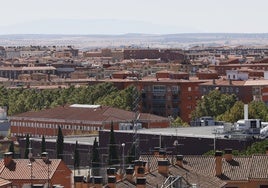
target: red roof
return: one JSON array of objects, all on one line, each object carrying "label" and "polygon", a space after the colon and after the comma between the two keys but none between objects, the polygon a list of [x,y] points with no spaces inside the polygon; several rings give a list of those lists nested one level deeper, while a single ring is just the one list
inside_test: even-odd
[{"label": "red roof", "polygon": [[0,173],[0,177],[5,179],[12,180],[16,180],[20,179],[23,180],[27,180],[31,179],[31,166],[32,164],[32,171],[33,179],[41,180],[45,180],[48,179],[48,168],[49,170],[49,178],[51,179],[56,171],[56,170],[61,162],[62,162],[61,159],[50,159],[50,161],[49,165],[44,162],[43,159],[34,159],[32,163],[30,163],[30,159],[12,159],[11,164],[6,167],[3,160],[0,161],[0,169],[1,167]]},{"label": "red roof", "polygon": [[[82,121],[92,121],[102,123],[100,122],[107,121],[131,121],[135,118],[135,113],[130,111],[120,109],[107,106],[96,105],[92,105],[92,107],[70,107],[73,105],[67,106],[68,105],[64,106],[61,106],[50,109],[47,109],[35,112],[36,111],[27,112],[16,115],[11,118],[11,119],[15,119],[18,117],[24,118],[45,119],[54,119],[68,121],[73,121],[77,120]],[[168,121],[168,119],[164,117],[159,116],[146,113],[141,113],[140,116],[139,120],[142,121]]]}]

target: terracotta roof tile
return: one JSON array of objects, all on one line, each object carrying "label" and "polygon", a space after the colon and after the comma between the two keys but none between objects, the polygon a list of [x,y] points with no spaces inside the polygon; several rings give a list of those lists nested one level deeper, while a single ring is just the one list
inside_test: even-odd
[{"label": "terracotta roof tile", "polygon": [[[131,121],[135,118],[135,113],[133,112],[120,109],[107,106],[101,106],[97,108],[84,108],[65,106],[61,106],[50,109],[47,109],[35,112],[33,111],[23,113],[16,115],[10,118],[23,117],[41,119],[55,119],[67,121],[75,120],[88,121],[92,121],[102,123],[102,121]],[[164,117],[149,114],[143,113],[141,113],[140,117],[140,121],[146,120],[161,121],[168,121],[168,119]]]},{"label": "terracotta roof tile", "polygon": [[249,174],[249,178],[254,179],[268,179],[268,155],[253,155],[252,158],[251,162],[251,166]]},{"label": "terracotta roof tile", "polygon": [[12,180],[14,179],[18,180],[19,179],[31,179],[31,166],[30,164],[32,164],[32,169],[33,179],[39,179],[43,180],[48,178],[48,168],[49,170],[49,177],[51,178],[54,174],[61,161],[60,159],[50,159],[51,163],[48,165],[41,159],[36,159],[31,163],[29,159],[13,159],[9,166],[5,167],[3,160],[0,163],[1,170],[0,173],[1,178]]},{"label": "terracotta roof tile", "polygon": [[[175,165],[170,165],[169,168],[169,175],[179,177],[177,176],[182,177],[184,185],[195,184],[200,188],[212,188],[223,187],[226,183],[218,178],[214,176],[212,177],[199,172],[192,168],[188,166],[187,168],[182,168]],[[142,155],[139,160],[146,161],[148,166],[148,160],[149,162],[149,166],[151,170],[151,173],[146,174],[146,180],[148,185],[151,185],[147,187],[160,187],[165,180],[167,178],[159,174],[157,169],[158,167],[158,157],[151,155]],[[173,160],[175,164],[175,157],[169,156],[167,158],[172,164],[172,160]]]}]

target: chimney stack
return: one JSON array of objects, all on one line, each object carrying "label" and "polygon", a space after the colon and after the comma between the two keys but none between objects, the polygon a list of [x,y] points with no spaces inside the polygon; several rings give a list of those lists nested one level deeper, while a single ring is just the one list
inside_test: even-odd
[{"label": "chimney stack", "polygon": [[158,162],[158,173],[162,174],[162,175],[167,177],[169,173],[169,164],[170,164],[168,160],[164,159],[160,160]]},{"label": "chimney stack", "polygon": [[103,182],[103,178],[100,176],[94,176],[94,184],[95,188],[102,188],[103,187],[102,182]]},{"label": "chimney stack", "polygon": [[248,118],[248,104],[244,104],[244,120],[247,120]]},{"label": "chimney stack", "polygon": [[215,166],[216,176],[218,176],[222,175],[222,152],[220,151],[216,151],[215,154]]},{"label": "chimney stack", "polygon": [[116,188],[116,177],[114,176],[108,176],[108,187],[111,188]]},{"label": "chimney stack", "polygon": [[4,163],[5,167],[8,167],[11,163],[13,159],[12,155],[13,157],[13,153],[11,152],[7,152],[5,153],[4,154]]},{"label": "chimney stack", "polygon": [[177,155],[176,158],[176,165],[180,166],[178,167],[183,167],[183,155]]},{"label": "chimney stack", "polygon": [[233,160],[232,151],[232,149],[231,148],[227,148],[226,147],[224,156],[225,160],[229,162]]},{"label": "chimney stack", "polygon": [[132,182],[134,182],[133,179],[134,168],[130,166],[130,168],[129,166],[126,170],[126,177],[127,181]]},{"label": "chimney stack", "polygon": [[47,163],[49,158],[48,157],[48,152],[42,152],[41,155],[42,160],[46,163]]},{"label": "chimney stack", "polygon": [[154,156],[159,156],[159,149],[161,148],[157,147],[154,147]]},{"label": "chimney stack", "polygon": [[163,159],[167,158],[166,157],[166,150],[164,148],[160,148],[159,153],[159,157]]},{"label": "chimney stack", "polygon": [[143,166],[144,164],[144,162],[140,160],[136,160],[135,162],[134,160],[135,170],[135,176],[138,177],[143,177],[145,173],[145,167]]},{"label": "chimney stack", "polygon": [[110,176],[114,176],[116,173],[116,169],[114,168],[107,168],[107,175]]},{"label": "chimney stack", "polygon": [[146,186],[146,177],[137,177],[136,182],[136,188],[145,188]]}]

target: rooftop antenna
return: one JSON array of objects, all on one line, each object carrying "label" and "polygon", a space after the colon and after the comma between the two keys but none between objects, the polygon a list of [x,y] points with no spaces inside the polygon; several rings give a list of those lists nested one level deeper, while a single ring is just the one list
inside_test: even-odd
[{"label": "rooftop antenna", "polygon": [[140,154],[139,142],[138,127],[139,129],[138,125],[138,121],[140,117],[139,108],[138,110],[140,97],[138,92],[136,88],[133,88],[133,110],[134,114],[133,127],[134,133],[133,138],[133,142],[135,145],[135,159],[139,159],[138,158]]}]

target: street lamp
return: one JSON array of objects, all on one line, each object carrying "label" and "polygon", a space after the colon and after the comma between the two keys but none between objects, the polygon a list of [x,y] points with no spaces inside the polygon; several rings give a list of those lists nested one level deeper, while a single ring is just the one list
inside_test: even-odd
[{"label": "street lamp", "polygon": [[124,152],[125,143],[120,144],[122,145],[122,172],[124,175],[125,168],[124,164],[125,166]]}]

